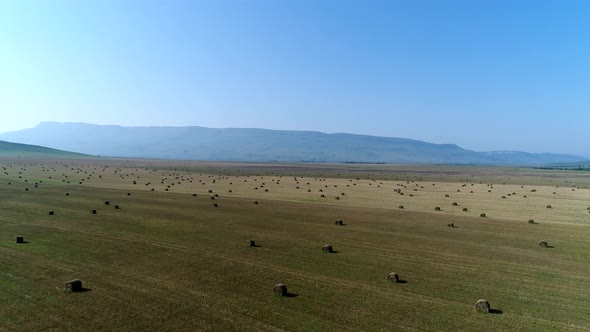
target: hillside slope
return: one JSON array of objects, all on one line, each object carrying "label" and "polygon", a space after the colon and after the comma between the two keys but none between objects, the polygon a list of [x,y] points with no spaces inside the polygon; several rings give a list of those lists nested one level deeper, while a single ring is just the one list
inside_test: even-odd
[{"label": "hillside slope", "polygon": [[54,149],[41,146],[17,143],[8,142],[4,141],[0,141],[0,157],[28,157],[51,158],[85,158],[90,156],[84,154],[76,153]]}]

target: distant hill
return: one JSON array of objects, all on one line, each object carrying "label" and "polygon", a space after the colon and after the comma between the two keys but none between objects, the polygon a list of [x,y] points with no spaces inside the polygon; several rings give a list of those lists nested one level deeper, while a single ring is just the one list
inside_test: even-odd
[{"label": "distant hill", "polygon": [[436,144],[410,139],[347,134],[328,134],[319,132],[232,128],[220,129],[201,127],[130,127],[97,125],[81,123],[43,122],[33,128],[0,134],[0,139],[30,144],[41,144],[55,148],[89,154],[122,157],[233,161],[280,162],[331,162],[473,164],[518,165],[542,165],[550,163],[583,161],[582,157],[558,154],[539,154],[513,151],[479,152],[464,149],[454,144]]},{"label": "distant hill", "polygon": [[69,152],[40,146],[8,142],[4,141],[0,141],[0,157],[24,157],[47,158],[85,158],[90,156],[84,154]]}]

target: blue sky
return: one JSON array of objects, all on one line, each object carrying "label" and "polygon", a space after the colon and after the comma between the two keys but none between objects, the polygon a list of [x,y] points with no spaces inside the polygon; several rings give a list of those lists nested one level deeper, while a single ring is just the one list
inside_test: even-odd
[{"label": "blue sky", "polygon": [[0,0],[0,132],[29,128],[41,121],[87,122],[100,124],[246,127],[343,132],[419,139],[437,143],[454,143],[473,150],[521,150],[533,152],[561,152],[590,156],[590,1],[408,1],[279,1],[212,1],[148,0],[54,1]]}]

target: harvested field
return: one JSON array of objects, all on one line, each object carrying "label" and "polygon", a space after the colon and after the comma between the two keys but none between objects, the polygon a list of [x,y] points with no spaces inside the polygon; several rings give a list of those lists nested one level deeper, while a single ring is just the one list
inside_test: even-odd
[{"label": "harvested field", "polygon": [[[5,170],[0,176],[0,307],[0,330],[140,330],[267,331],[288,330],[311,331],[398,331],[517,330],[522,331],[587,330],[590,325],[590,247],[589,180],[574,172],[508,168],[446,167],[417,167],[378,165],[271,165],[132,160],[6,160],[0,160]],[[473,305],[477,299],[487,299],[495,311],[487,315],[477,313]],[[65,293],[65,280],[83,279],[84,292]],[[106,197],[125,207],[119,210],[104,206],[95,216],[87,212],[104,204]],[[289,286],[288,296],[273,296],[272,287],[280,282]],[[404,283],[392,284],[385,279],[392,270],[401,274]],[[320,249],[329,242],[338,252],[324,255]],[[244,244],[247,238],[262,244],[253,249]],[[31,243],[16,245],[14,237],[22,236]],[[340,200],[319,198],[318,188],[329,197],[340,196]],[[221,194],[213,203],[207,190]],[[340,217],[347,222],[345,227],[334,227]],[[539,240],[546,240],[553,248],[539,247]],[[539,223],[532,226],[525,221],[532,219]],[[395,189],[415,195],[400,195]],[[452,202],[444,196],[452,192]],[[478,217],[485,210],[486,218]]]}]

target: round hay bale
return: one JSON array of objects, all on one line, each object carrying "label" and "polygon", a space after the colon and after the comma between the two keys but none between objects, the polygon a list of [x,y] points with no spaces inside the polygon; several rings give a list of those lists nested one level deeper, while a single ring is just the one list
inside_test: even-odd
[{"label": "round hay bale", "polygon": [[462,211],[464,212],[468,212],[468,209],[467,208],[463,208]]},{"label": "round hay bale", "polygon": [[535,221],[532,219],[531,219],[527,221],[529,222],[527,223],[531,224],[535,224]]},{"label": "round hay bale", "polygon": [[405,206],[401,205],[400,204],[399,209],[404,209],[404,207]]},{"label": "round hay bale", "polygon": [[93,214],[97,214],[97,210],[93,209],[94,210],[90,210],[90,213]]},{"label": "round hay bale", "polygon": [[340,197],[338,196],[335,197],[336,200],[340,200]]},{"label": "round hay bale", "polygon": [[445,194],[445,197],[448,198],[451,196],[449,194]]},{"label": "round hay bale", "polygon": [[131,196],[131,193],[127,193],[127,196]]},{"label": "round hay bale", "polygon": [[547,205],[546,208],[552,208],[552,206],[551,205]]},{"label": "round hay bale", "polygon": [[104,204],[106,205],[110,205],[110,202],[109,201],[105,201]]},{"label": "round hay bale", "polygon": [[483,299],[479,299],[475,304],[475,309],[480,312],[489,313],[490,309],[490,305],[489,302]]},{"label": "round hay bale", "polygon": [[67,193],[64,195],[68,196],[71,194]]},{"label": "round hay bale", "polygon": [[218,204],[216,203],[213,204],[214,207],[218,207]]},{"label": "round hay bale", "polygon": [[279,283],[273,287],[273,294],[274,294],[278,296],[287,296],[288,294],[287,286],[285,284]]},{"label": "round hay bale", "polygon": [[65,285],[65,291],[68,292],[79,292],[83,290],[82,283],[80,279],[75,279],[73,280],[67,281]]},{"label": "round hay bale", "polygon": [[257,205],[258,203],[259,205],[258,201],[254,201],[253,204]]},{"label": "round hay bale", "polygon": [[541,247],[548,247],[548,245],[547,241],[541,241],[537,244]]},{"label": "round hay bale", "polygon": [[458,206],[458,203],[457,202],[453,202],[452,205],[453,206]]},{"label": "round hay bale", "polygon": [[320,195],[321,198],[325,198],[325,195],[323,194]]},{"label": "round hay bale", "polygon": [[343,225],[343,220],[339,219],[335,221],[335,225]]},{"label": "round hay bale", "polygon": [[254,247],[256,246],[255,241],[250,239],[249,241],[248,239],[248,243],[247,241],[249,247]]},{"label": "round hay bale", "polygon": [[17,236],[16,239],[16,243],[22,244],[23,242],[24,244],[24,237],[20,236]]},{"label": "round hay bale", "polygon": [[448,227],[454,228],[455,227],[454,223],[448,223],[447,226]]},{"label": "round hay bale", "polygon": [[48,210],[48,215],[53,215],[56,213],[52,210],[50,210],[49,212]]},{"label": "round hay bale", "polygon": [[437,206],[436,208],[435,206],[435,211],[441,211],[441,208]]},{"label": "round hay bale", "polygon": [[120,209],[120,206],[119,205],[115,205],[114,208],[116,209]]},{"label": "round hay bale", "polygon": [[480,217],[485,218],[486,216],[486,214],[485,213],[481,213],[480,216]]},{"label": "round hay bale", "polygon": [[328,244],[327,244],[322,247],[322,252],[325,253],[333,253],[334,251],[332,246]]},{"label": "round hay bale", "polygon": [[195,193],[192,194],[193,197],[197,197],[197,194]]},{"label": "round hay bale", "polygon": [[387,277],[387,281],[393,282],[395,283],[399,282],[400,279],[398,274],[394,272],[390,272]]}]

